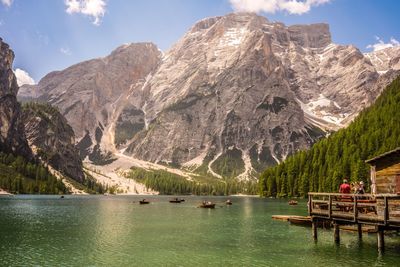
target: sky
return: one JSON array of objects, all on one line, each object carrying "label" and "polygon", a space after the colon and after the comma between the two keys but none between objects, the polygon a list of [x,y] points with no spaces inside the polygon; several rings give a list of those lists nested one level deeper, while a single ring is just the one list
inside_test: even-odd
[{"label": "sky", "polygon": [[38,81],[49,72],[62,69],[85,60],[105,56],[122,44],[136,42],[153,42],[163,51],[167,51],[174,43],[178,41],[193,24],[206,17],[219,16],[238,11],[246,11],[255,12],[273,21],[283,22],[287,25],[324,22],[329,24],[334,43],[354,45],[364,52],[400,45],[400,1],[394,0],[198,0],[0,0],[0,37],[10,45],[15,54],[14,69],[20,84],[25,83],[31,84]]}]

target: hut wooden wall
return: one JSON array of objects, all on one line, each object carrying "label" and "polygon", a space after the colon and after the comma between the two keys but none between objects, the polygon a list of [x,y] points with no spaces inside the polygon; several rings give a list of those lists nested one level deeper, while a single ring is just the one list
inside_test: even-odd
[{"label": "hut wooden wall", "polygon": [[395,164],[380,170],[376,172],[376,193],[379,194],[393,194],[400,193],[400,163],[396,163],[398,164]]},{"label": "hut wooden wall", "polygon": [[[389,198],[388,203],[388,212],[389,220],[392,221],[400,222],[400,200],[398,199],[393,199]],[[377,201],[377,214],[382,220],[384,217],[385,203],[383,198],[378,198]]]}]

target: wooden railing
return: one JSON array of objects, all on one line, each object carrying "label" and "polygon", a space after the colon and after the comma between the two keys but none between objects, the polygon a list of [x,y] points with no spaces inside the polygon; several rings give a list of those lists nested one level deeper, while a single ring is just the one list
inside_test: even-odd
[{"label": "wooden railing", "polygon": [[391,225],[395,226],[400,225],[400,195],[394,195],[349,194],[337,193],[317,193],[311,192],[307,195],[309,196],[308,209],[309,215],[314,217],[342,221],[347,221],[355,223],[365,223],[379,225]]}]

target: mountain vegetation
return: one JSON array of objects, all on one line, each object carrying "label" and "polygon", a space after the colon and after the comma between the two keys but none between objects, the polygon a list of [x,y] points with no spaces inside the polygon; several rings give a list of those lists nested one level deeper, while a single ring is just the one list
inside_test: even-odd
[{"label": "mountain vegetation", "polygon": [[217,180],[214,178],[200,177],[196,177],[196,180],[189,180],[182,176],[162,170],[153,170],[149,171],[139,168],[131,168],[131,170],[127,176],[127,178],[131,178],[138,182],[143,184],[148,188],[157,191],[161,194],[170,195],[192,194],[197,195],[220,195],[245,194],[253,195],[257,194],[257,184],[251,181],[247,182],[240,182],[232,179],[222,180]]},{"label": "mountain vegetation", "polygon": [[301,151],[287,158],[283,163],[267,169],[262,174],[259,179],[260,193],[263,196],[291,197],[296,196],[306,196],[308,192],[336,192],[343,178],[347,177],[352,181],[362,181],[369,186],[369,167],[365,160],[400,146],[400,77],[397,77],[384,91],[374,104],[360,113],[358,117],[346,128],[336,132],[314,144],[309,151]]},{"label": "mountain vegetation", "polygon": [[0,188],[4,189],[12,193],[29,194],[63,194],[68,193],[68,190],[63,183],[63,182],[50,173],[48,169],[41,164],[25,160],[22,156],[15,156],[12,154],[7,154],[0,151]]}]

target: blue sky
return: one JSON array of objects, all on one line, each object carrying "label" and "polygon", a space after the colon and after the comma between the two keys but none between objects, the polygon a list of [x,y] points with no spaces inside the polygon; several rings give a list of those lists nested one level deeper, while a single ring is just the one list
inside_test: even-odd
[{"label": "blue sky", "polygon": [[[151,41],[164,51],[171,47],[195,22],[206,17],[228,14],[239,8],[255,11],[273,21],[279,21],[289,25],[325,22],[330,24],[333,41],[340,44],[353,44],[363,51],[371,51],[366,46],[379,43],[378,36],[382,45],[399,45],[395,40],[400,40],[400,1],[391,0],[199,0],[0,0],[0,37],[11,46],[16,55],[13,68],[25,69],[36,82],[50,71],[63,69],[73,64],[92,58],[104,56],[123,43]],[[297,5],[287,5],[295,1]]]}]

